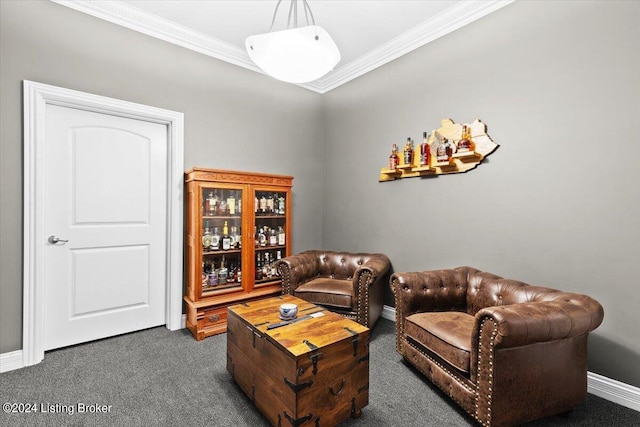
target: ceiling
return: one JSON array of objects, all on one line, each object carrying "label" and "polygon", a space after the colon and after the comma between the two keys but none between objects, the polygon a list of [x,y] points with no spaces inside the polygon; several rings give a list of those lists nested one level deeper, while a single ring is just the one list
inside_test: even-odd
[{"label": "ceiling", "polygon": [[[324,93],[494,11],[514,1],[476,0],[453,1],[421,0],[399,0],[395,1],[377,0],[307,0],[317,24],[326,29],[338,46],[342,58],[334,70],[319,80],[298,85],[320,93]],[[51,0],[55,2],[112,22],[257,72],[262,72],[249,58],[244,47],[246,38],[251,35],[269,32],[277,0],[160,0],[82,1]],[[286,0],[280,4],[273,30],[286,29],[290,1]],[[306,25],[301,0],[298,5],[298,26]]]}]

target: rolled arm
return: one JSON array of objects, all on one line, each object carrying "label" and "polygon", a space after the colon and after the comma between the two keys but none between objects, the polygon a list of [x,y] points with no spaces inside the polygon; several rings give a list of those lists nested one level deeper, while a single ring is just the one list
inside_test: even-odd
[{"label": "rolled arm", "polygon": [[390,267],[390,260],[385,254],[372,254],[367,261],[357,268],[353,280],[356,287],[363,283],[367,283],[369,286],[385,275]]},{"label": "rolled arm", "polygon": [[476,314],[476,320],[473,343],[477,345],[482,323],[487,320],[492,320],[495,325],[495,339],[494,344],[496,348],[514,347],[537,343],[557,340],[584,335],[598,327],[601,323],[604,315],[602,306],[595,300],[585,295],[562,293],[558,293],[553,300],[531,302],[501,306],[488,307],[481,310]]},{"label": "rolled arm", "polygon": [[283,258],[276,263],[276,268],[281,278],[283,293],[288,294],[292,294],[297,287],[316,276],[319,269],[318,257],[316,251],[309,250],[298,254]]}]

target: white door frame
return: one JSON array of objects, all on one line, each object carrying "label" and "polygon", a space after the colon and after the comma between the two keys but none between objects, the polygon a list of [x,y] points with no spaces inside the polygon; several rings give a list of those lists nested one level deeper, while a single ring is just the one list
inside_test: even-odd
[{"label": "white door frame", "polygon": [[23,84],[24,143],[23,209],[23,366],[37,364],[44,359],[43,325],[44,320],[43,277],[44,243],[46,239],[44,227],[44,172],[45,117],[47,104],[61,106],[168,125],[168,186],[167,203],[166,306],[165,312],[166,326],[170,331],[182,328],[183,258],[183,192],[184,180],[183,163],[184,115],[181,113],[25,80]]}]

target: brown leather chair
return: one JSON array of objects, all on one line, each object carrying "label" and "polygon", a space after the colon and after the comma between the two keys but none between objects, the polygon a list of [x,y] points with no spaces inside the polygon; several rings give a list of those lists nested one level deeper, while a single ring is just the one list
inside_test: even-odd
[{"label": "brown leather chair", "polygon": [[382,313],[384,288],[386,281],[386,274],[390,267],[390,262],[387,256],[382,254],[354,253],[313,250],[309,250],[299,254],[287,257],[277,262],[276,268],[282,279],[282,289],[284,294],[290,294],[305,300],[325,307],[368,327],[372,327]]},{"label": "brown leather chair", "polygon": [[587,391],[587,335],[601,324],[604,315],[602,306],[589,296],[563,292],[507,279],[469,267],[460,267],[456,269],[392,274],[390,281],[396,304],[397,351],[483,426],[513,425],[552,415],[570,411],[585,398]]}]

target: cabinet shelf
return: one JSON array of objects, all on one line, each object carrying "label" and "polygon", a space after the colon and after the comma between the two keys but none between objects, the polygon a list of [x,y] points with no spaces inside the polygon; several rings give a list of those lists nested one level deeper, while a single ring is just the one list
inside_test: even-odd
[{"label": "cabinet shelf", "polygon": [[[228,305],[281,294],[281,282],[278,276],[256,281],[255,272],[257,267],[267,262],[267,268],[272,269],[272,263],[278,255],[274,252],[267,255],[268,251],[278,251],[283,258],[290,255],[291,241],[291,199],[292,177],[287,176],[197,168],[185,172],[186,216],[186,293],[184,300],[186,304],[187,318],[186,325],[197,340],[226,331],[226,309]],[[240,236],[240,248],[210,250],[202,247],[202,239],[206,232],[211,232],[213,226],[219,235],[227,233],[232,236]],[[278,230],[280,239],[284,239],[284,245],[255,247],[254,230],[258,225]],[[219,271],[224,258],[224,266],[230,271],[240,267],[242,281],[209,286],[208,283],[216,283],[215,273]],[[255,199],[267,199],[266,215],[256,211]],[[208,215],[214,212],[223,211],[225,202],[236,209],[233,215],[220,214]],[[271,202],[276,195],[278,204],[273,207]],[[275,214],[276,210],[286,214]]]}]

